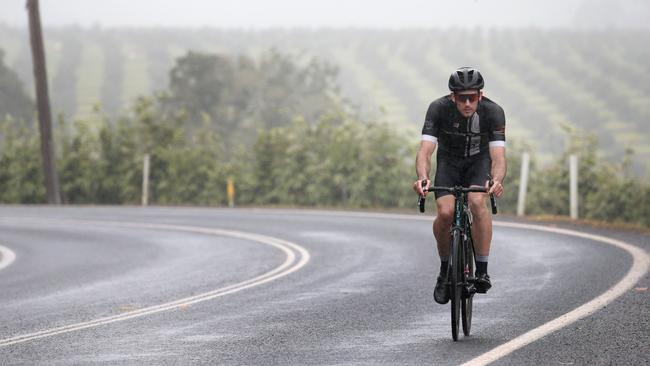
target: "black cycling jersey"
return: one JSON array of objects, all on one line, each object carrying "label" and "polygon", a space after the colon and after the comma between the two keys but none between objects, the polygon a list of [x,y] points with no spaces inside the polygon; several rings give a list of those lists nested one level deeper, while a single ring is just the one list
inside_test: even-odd
[{"label": "black cycling jersey", "polygon": [[476,112],[470,118],[466,118],[460,113],[452,100],[447,95],[433,101],[428,108],[422,132],[422,139],[438,142],[439,153],[456,157],[470,157],[482,153],[488,153],[490,145],[495,146],[505,146],[505,115],[503,110],[498,104],[484,96],[479,103]]}]

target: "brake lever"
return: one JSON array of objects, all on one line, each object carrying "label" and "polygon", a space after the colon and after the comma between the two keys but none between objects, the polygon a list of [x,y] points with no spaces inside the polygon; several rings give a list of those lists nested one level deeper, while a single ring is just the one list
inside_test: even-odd
[{"label": "brake lever", "polygon": [[[418,203],[419,211],[422,213],[426,212],[425,211],[425,201],[426,197],[422,195],[420,197],[419,195]],[[426,180],[423,180],[421,183],[422,188],[424,188],[426,185]]]},{"label": "brake lever", "polygon": [[[497,205],[496,199],[493,193],[489,195],[490,197],[491,207],[493,216],[494,215],[496,215],[498,210]],[[493,179],[491,175],[492,174],[488,174],[489,181],[489,185],[491,188],[494,183]]]}]

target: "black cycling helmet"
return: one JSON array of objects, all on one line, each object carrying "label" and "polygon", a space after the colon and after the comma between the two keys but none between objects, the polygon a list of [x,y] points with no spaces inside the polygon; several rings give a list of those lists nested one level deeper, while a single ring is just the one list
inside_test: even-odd
[{"label": "black cycling helmet", "polygon": [[484,86],[484,80],[481,74],[477,69],[470,67],[461,67],[452,73],[449,79],[448,87],[450,91],[472,90],[473,89],[481,90]]}]

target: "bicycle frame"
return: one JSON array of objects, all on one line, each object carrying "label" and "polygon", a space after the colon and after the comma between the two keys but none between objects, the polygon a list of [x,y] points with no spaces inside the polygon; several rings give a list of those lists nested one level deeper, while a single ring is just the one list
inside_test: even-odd
[{"label": "bicycle frame", "polygon": [[451,237],[456,230],[461,239],[461,252],[464,276],[462,284],[464,289],[463,296],[468,296],[474,293],[471,288],[473,284],[473,273],[470,273],[469,266],[474,264],[466,263],[467,253],[471,250],[474,255],[474,249],[471,231],[472,220],[472,214],[467,204],[467,192],[457,191],[454,192],[455,200],[454,218],[450,232]]},{"label": "bicycle frame", "polygon": [[467,196],[461,192],[455,192],[455,203],[454,218],[451,230],[452,232],[455,230],[461,230],[461,233],[467,229],[464,224],[463,220],[463,214],[467,212],[465,210],[467,206],[466,204]]}]

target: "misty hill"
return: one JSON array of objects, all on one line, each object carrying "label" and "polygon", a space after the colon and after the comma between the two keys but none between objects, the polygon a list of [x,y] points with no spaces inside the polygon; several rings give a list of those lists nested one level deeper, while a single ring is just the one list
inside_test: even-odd
[{"label": "misty hill", "polygon": [[[593,31],[521,29],[503,30],[467,29],[390,31],[384,30],[280,30],[256,31],[204,29],[200,30],[160,29],[111,29],[66,27],[46,29],[45,36],[53,110],[74,117],[87,117],[98,103],[108,115],[115,116],[138,95],[144,95],[167,88],[169,71],[175,59],[190,50],[226,54],[244,54],[254,58],[272,48],[305,60],[314,55],[340,67],[339,80],[344,95],[358,107],[365,120],[386,120],[411,132],[416,140],[428,103],[447,92],[446,84],[449,73],[458,66],[471,65],[480,68],[486,79],[485,93],[504,107],[508,121],[508,136],[529,142],[542,156],[562,150],[566,134],[561,130],[564,124],[597,134],[603,152],[611,159],[619,158],[628,147],[635,151],[637,171],[646,172],[650,155],[650,94],[649,49],[640,45],[650,43],[650,30],[613,30]],[[0,25],[0,49],[5,50],[5,63],[15,70],[29,89],[32,85],[29,41],[25,30]]]}]

